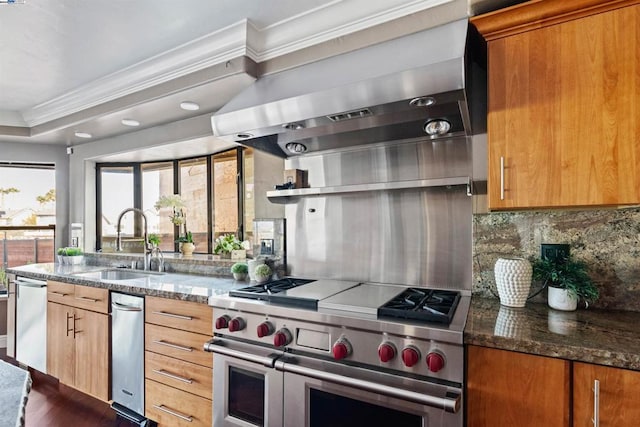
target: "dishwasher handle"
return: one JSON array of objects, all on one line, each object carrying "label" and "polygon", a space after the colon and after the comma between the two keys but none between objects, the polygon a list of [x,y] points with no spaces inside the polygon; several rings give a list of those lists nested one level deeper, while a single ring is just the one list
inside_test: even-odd
[{"label": "dishwasher handle", "polygon": [[42,288],[47,286],[47,285],[46,281],[36,280],[37,279],[32,279],[21,277],[17,277],[15,280],[15,284],[18,286],[25,286],[29,287]]},{"label": "dishwasher handle", "polygon": [[124,304],[112,301],[112,308],[116,310],[122,311],[137,312],[141,312],[142,308],[138,306]]}]

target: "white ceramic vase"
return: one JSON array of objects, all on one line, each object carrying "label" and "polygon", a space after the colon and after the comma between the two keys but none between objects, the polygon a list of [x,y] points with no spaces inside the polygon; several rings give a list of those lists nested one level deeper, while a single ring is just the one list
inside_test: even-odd
[{"label": "white ceramic vase", "polygon": [[248,267],[248,272],[249,278],[252,282],[256,280],[255,274],[255,270],[257,266],[266,263],[262,260],[253,259],[247,261]]},{"label": "white ceramic vase", "polygon": [[532,267],[529,261],[523,258],[499,258],[496,262],[494,270],[496,284],[501,304],[510,307],[524,307],[530,290],[532,277]]},{"label": "white ceramic vase", "polygon": [[180,245],[180,250],[184,256],[192,256],[195,249],[195,245],[194,243],[186,242],[182,242]]},{"label": "white ceramic vase", "polygon": [[548,289],[548,305],[552,308],[559,310],[566,311],[573,311],[577,309],[577,305],[578,299],[576,295],[572,294],[565,289],[549,286]]}]

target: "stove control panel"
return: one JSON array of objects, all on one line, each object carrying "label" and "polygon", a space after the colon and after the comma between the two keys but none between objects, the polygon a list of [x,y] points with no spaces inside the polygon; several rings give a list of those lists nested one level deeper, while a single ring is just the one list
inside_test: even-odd
[{"label": "stove control panel", "polygon": [[403,335],[371,330],[353,329],[340,325],[321,324],[303,320],[241,311],[227,308],[216,311],[217,315],[214,324],[216,334],[256,342],[276,348],[313,354],[333,360],[337,363],[345,361],[355,364],[367,365],[410,374],[441,379],[459,383],[463,382],[464,353],[462,344],[449,343],[428,338],[428,331],[418,331],[425,336]]}]

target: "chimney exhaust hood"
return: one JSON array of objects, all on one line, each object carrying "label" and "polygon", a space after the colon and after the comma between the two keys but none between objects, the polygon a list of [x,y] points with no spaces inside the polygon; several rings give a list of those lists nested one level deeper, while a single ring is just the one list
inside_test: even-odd
[{"label": "chimney exhaust hood", "polygon": [[466,18],[420,32],[262,77],[222,107],[211,119],[214,136],[284,157],[351,146],[416,138],[435,139],[471,135],[483,132],[486,128],[486,67],[474,61],[472,55],[479,52],[483,58],[483,42]]}]

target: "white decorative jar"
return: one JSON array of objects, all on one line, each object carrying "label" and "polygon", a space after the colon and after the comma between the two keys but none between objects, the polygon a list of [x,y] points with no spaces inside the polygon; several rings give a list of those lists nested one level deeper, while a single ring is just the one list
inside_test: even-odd
[{"label": "white decorative jar", "polygon": [[576,295],[569,292],[566,289],[549,286],[548,289],[548,305],[552,308],[559,310],[566,311],[573,311],[577,309],[577,305],[578,299]]},{"label": "white decorative jar", "polygon": [[496,284],[501,304],[510,307],[524,307],[530,290],[532,277],[532,267],[529,261],[523,258],[499,258],[496,262],[494,270]]},{"label": "white decorative jar", "polygon": [[260,260],[254,259],[247,261],[248,267],[248,272],[249,278],[252,282],[256,280],[255,274],[255,270],[257,266],[265,263],[265,261],[261,259]]}]

